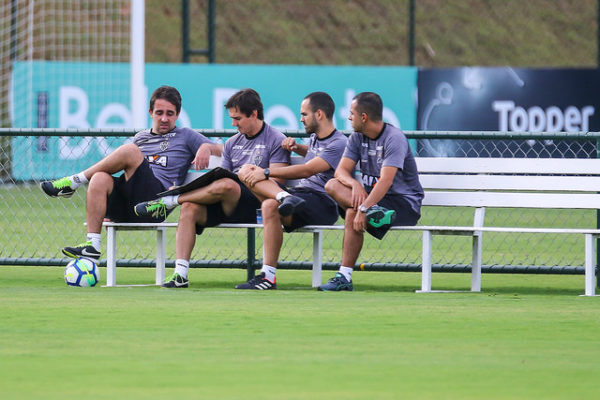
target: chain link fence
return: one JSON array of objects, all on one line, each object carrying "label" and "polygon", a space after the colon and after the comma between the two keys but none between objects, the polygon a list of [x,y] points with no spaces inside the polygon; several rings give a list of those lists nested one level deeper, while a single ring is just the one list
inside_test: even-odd
[{"label": "chain link fence", "polygon": [[[12,132],[4,130],[3,134],[15,143],[11,148],[0,147],[3,158],[12,159],[12,165],[0,164],[0,218],[2,225],[0,236],[0,264],[60,265],[66,262],[59,251],[62,247],[79,243],[85,238],[85,190],[79,190],[69,199],[48,198],[39,188],[39,181],[61,177],[59,167],[32,162],[31,153],[13,149],[35,149],[41,137],[47,137],[49,147],[70,145],[72,149],[88,155],[99,142],[114,148],[130,139],[130,133],[89,131],[81,132],[63,132],[56,130],[33,130]],[[546,157],[560,152],[562,158],[586,157],[596,158],[598,134],[544,134],[476,132],[414,132],[407,132],[418,156],[426,140],[448,140],[465,149],[462,156],[494,156],[501,151],[504,157],[509,151],[513,157]],[[483,240],[483,258],[484,270],[568,273],[582,273],[584,243],[576,236],[488,233]],[[247,230],[213,228],[199,236],[192,257],[192,266],[246,267],[246,259],[255,259],[258,266],[262,257],[262,230],[256,228],[254,252],[248,255]],[[421,261],[421,234],[417,232],[391,232],[382,242],[367,235],[359,263],[364,263],[367,269],[394,270],[419,270]],[[486,226],[558,227],[596,228],[597,219],[595,212],[576,210],[543,210],[489,209],[486,213]],[[434,249],[434,263],[440,269],[462,271],[468,270],[471,259],[471,242],[469,238],[444,236],[436,238]],[[155,237],[147,232],[130,232],[119,235],[119,265],[152,265],[155,252]],[[280,259],[282,268],[309,268],[312,264],[312,238],[311,234],[293,233],[285,235]],[[474,211],[468,208],[425,207],[420,225],[472,225]],[[341,255],[342,231],[326,231],[323,245],[324,268],[337,268]],[[175,255],[175,229],[168,233],[167,258],[171,266]],[[223,137],[231,132],[200,131],[211,137]],[[178,212],[177,208],[168,218],[168,222],[177,222]],[[90,157],[82,157],[87,165],[97,160]],[[285,134],[301,137],[303,133],[292,131]]]}]

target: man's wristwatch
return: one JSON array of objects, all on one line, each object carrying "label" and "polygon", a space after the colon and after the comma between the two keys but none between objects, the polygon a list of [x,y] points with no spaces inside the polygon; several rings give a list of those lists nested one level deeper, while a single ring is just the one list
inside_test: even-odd
[{"label": "man's wristwatch", "polygon": [[363,205],[360,205],[358,208],[359,211],[363,213],[366,213],[368,209],[368,208]]},{"label": "man's wristwatch", "polygon": [[269,178],[270,172],[269,168],[265,168],[263,171],[265,176],[265,180],[268,180]]}]

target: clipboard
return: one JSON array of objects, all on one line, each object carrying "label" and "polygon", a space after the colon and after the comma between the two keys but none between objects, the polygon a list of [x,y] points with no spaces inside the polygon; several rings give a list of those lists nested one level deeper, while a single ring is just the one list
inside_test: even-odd
[{"label": "clipboard", "polygon": [[184,185],[177,186],[173,188],[166,191],[161,192],[156,195],[159,197],[181,194],[206,186],[215,181],[224,178],[230,178],[238,181],[237,175],[233,173],[228,170],[221,167],[215,167],[206,173],[200,176],[194,180]]}]

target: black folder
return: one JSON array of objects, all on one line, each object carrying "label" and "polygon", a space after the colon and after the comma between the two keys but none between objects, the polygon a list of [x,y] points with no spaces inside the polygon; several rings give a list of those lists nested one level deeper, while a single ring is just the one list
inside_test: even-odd
[{"label": "black folder", "polygon": [[226,169],[219,167],[217,167],[200,176],[196,179],[184,185],[176,186],[173,188],[166,191],[161,192],[157,194],[158,197],[162,197],[170,195],[175,195],[184,193],[206,186],[215,181],[224,178],[229,178],[237,180],[237,175],[233,173]]}]

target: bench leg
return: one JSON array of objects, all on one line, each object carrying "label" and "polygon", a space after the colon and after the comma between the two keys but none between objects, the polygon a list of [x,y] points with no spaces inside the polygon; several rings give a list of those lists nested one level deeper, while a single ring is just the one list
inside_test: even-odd
[{"label": "bench leg", "polygon": [[107,227],[107,267],[106,286],[116,286],[116,229],[113,227]]},{"label": "bench leg", "polygon": [[590,234],[585,234],[585,296],[595,296],[595,263],[596,245],[594,235]]},{"label": "bench leg", "polygon": [[166,229],[163,227],[157,229],[157,238],[156,259],[156,263],[155,282],[158,286],[162,284],[165,278],[165,271],[166,249]]},{"label": "bench leg", "polygon": [[313,257],[312,280],[312,287],[317,287],[321,285],[322,281],[322,231],[317,231],[313,233]]},{"label": "bench leg", "polygon": [[482,256],[482,239],[481,232],[475,232],[473,237],[472,254],[472,273],[471,292],[481,292],[481,278]]},{"label": "bench leg", "polygon": [[423,231],[422,263],[422,283],[420,292],[431,292],[432,282],[432,243],[433,235],[431,231]]}]

